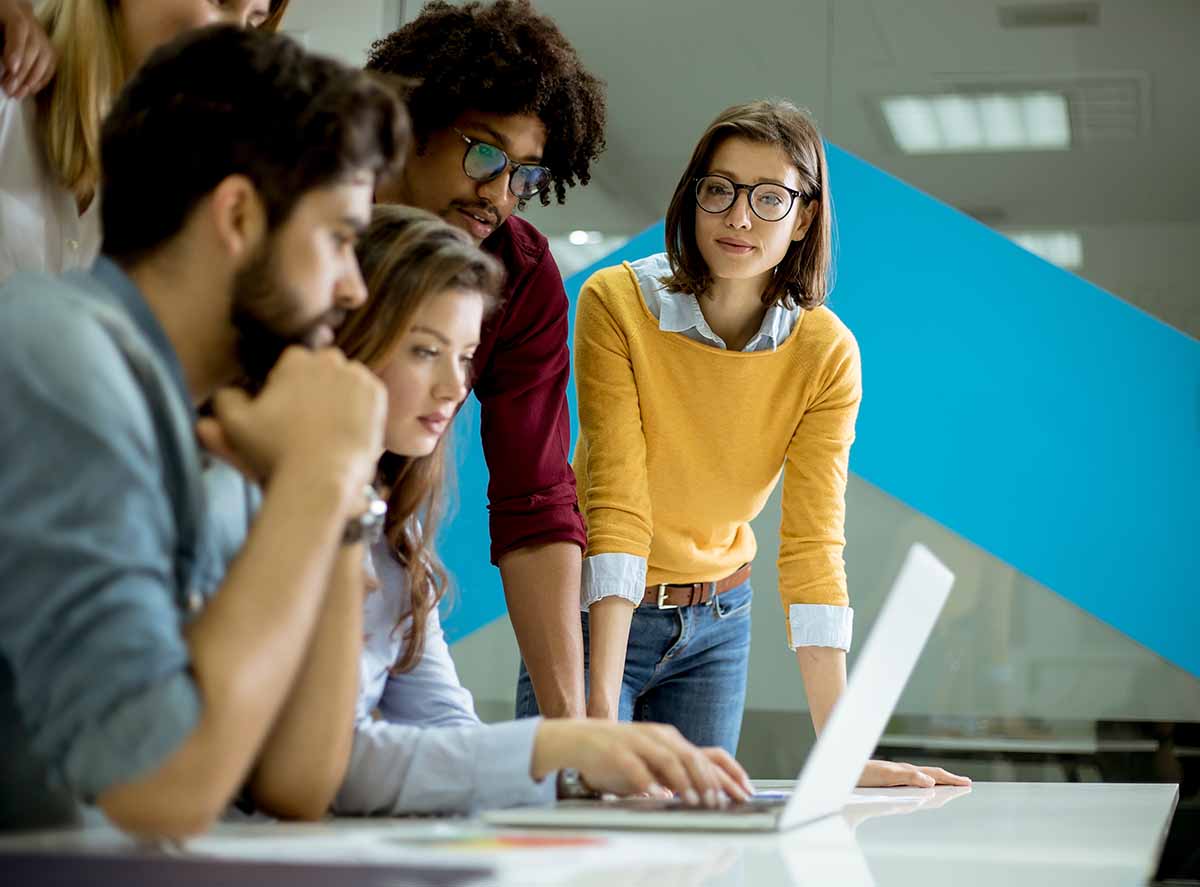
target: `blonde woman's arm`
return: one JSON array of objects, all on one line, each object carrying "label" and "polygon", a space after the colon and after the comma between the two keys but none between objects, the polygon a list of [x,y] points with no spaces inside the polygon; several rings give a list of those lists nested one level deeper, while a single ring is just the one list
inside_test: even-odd
[{"label": "blonde woman's arm", "polygon": [[[843,555],[845,503],[849,456],[861,395],[861,366],[856,343],[847,331],[835,344],[826,363],[823,388],[800,421],[789,445],[784,477],[784,498],[779,563],[780,591],[786,615],[789,644],[795,652],[816,732],[819,736],[846,684],[846,653],[851,643],[853,612],[849,607]],[[867,763],[859,782],[861,786],[932,786],[936,784],[968,785],[971,781],[938,768],[874,760]]]},{"label": "blonde woman's arm", "polygon": [[778,569],[780,594],[784,610],[789,645],[796,653],[815,729],[819,733],[845,685],[845,653],[851,644],[853,613],[849,606],[844,559],[845,498],[849,458],[861,396],[861,368],[857,346],[849,332],[842,330],[817,368],[816,392],[794,430],[786,455]]},{"label": "blonde woman's arm", "polygon": [[[581,435],[576,460],[588,534],[588,549],[583,571],[580,606],[589,612],[589,716],[616,717],[632,614],[645,589],[645,564],[650,548],[652,526],[642,414],[627,333],[610,309],[611,300],[623,297],[641,298],[636,281],[624,267],[599,272],[584,285],[578,303],[575,333],[576,377]],[[634,293],[624,293],[625,286],[634,288]]]}]

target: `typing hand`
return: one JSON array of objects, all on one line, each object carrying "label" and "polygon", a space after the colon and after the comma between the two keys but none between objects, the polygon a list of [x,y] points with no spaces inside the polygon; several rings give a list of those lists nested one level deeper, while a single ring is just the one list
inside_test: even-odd
[{"label": "typing hand", "polygon": [[238,389],[223,389],[213,398],[214,415],[199,422],[196,431],[203,445],[258,480],[266,484],[284,463],[296,465],[306,473],[327,470],[351,484],[363,485],[372,478],[382,447],[383,426],[386,414],[386,396],[381,382],[362,365],[348,360],[334,348],[314,352],[295,346],[284,351],[259,395],[253,398]]},{"label": "typing hand", "polygon": [[0,0],[0,44],[3,48],[2,57],[4,71],[0,82],[0,86],[12,99],[21,99],[41,91],[49,82],[57,68],[57,58],[45,32],[36,18],[30,0]]},{"label": "typing hand", "polygon": [[575,768],[592,789],[624,796],[657,793],[664,789],[679,795],[687,804],[715,807],[724,805],[729,799],[746,800],[754,793],[745,772],[723,749],[702,749],[691,744],[673,727],[657,724],[580,720],[545,720],[540,726],[535,743],[531,774],[536,780],[557,769]]},{"label": "typing hand", "polygon": [[936,785],[970,786],[971,779],[953,774],[939,767],[917,766],[909,764],[875,760],[870,760],[866,765],[858,783],[858,787],[894,787],[903,786],[910,787],[931,788]]}]

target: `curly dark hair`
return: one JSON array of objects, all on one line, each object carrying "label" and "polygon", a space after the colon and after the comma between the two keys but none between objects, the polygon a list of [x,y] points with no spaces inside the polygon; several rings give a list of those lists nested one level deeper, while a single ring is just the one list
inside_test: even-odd
[{"label": "curly dark hair", "polygon": [[[423,150],[431,134],[448,127],[466,110],[503,114],[534,114],[548,130],[543,162],[550,170],[557,201],[563,204],[567,187],[588,184],[591,165],[605,147],[606,102],[603,82],[583,68],[577,54],[551,19],[536,12],[528,0],[501,0],[489,5],[474,1],[458,7],[439,0],[427,4],[415,20],[372,44],[366,68],[416,80],[407,97],[417,148]],[[540,196],[544,206],[550,204],[549,188]]]}]

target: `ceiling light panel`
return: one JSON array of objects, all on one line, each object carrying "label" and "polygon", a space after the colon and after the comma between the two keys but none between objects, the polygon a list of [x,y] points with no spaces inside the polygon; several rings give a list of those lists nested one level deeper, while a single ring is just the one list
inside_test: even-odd
[{"label": "ceiling light panel", "polygon": [[1038,3],[1000,6],[997,11],[1000,27],[1014,29],[1030,29],[1094,27],[1099,24],[1099,2],[1073,2],[1051,3],[1040,2]]},{"label": "ceiling light panel", "polygon": [[1039,230],[1037,231],[1005,231],[1005,235],[1018,244],[1029,251],[1054,264],[1067,269],[1076,270],[1082,267],[1083,261],[1082,239],[1079,232],[1071,230],[1063,230],[1053,231]]},{"label": "ceiling light panel", "polygon": [[1071,131],[1066,96],[1048,90],[1015,93],[943,94],[924,96],[892,96],[881,99],[882,114],[898,147],[909,154],[955,153],[995,151],[1062,150],[1071,146]]}]

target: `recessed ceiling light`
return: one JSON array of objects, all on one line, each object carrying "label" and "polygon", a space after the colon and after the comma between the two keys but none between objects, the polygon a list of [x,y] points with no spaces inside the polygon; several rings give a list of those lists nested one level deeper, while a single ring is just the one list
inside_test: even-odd
[{"label": "recessed ceiling light", "polygon": [[1082,239],[1079,232],[1071,230],[1060,230],[1054,231],[1041,230],[1037,231],[1007,231],[1002,233],[1027,250],[1058,266],[1069,269],[1078,269],[1082,267],[1083,261]]},{"label": "recessed ceiling light", "polygon": [[573,230],[569,233],[568,238],[569,242],[574,245],[596,244],[601,242],[604,238],[603,233],[599,231]]},{"label": "recessed ceiling light", "polygon": [[882,112],[896,143],[904,152],[914,154],[1038,150],[1059,150],[1069,148],[1071,139],[1067,100],[1063,94],[1046,91],[1029,91],[1009,94],[943,94],[928,96],[894,96],[881,99]]},{"label": "recessed ceiling light", "polygon": [[629,235],[625,235],[577,229],[561,235],[553,235],[549,237],[551,252],[564,278],[590,265],[624,245],[629,239]]}]

